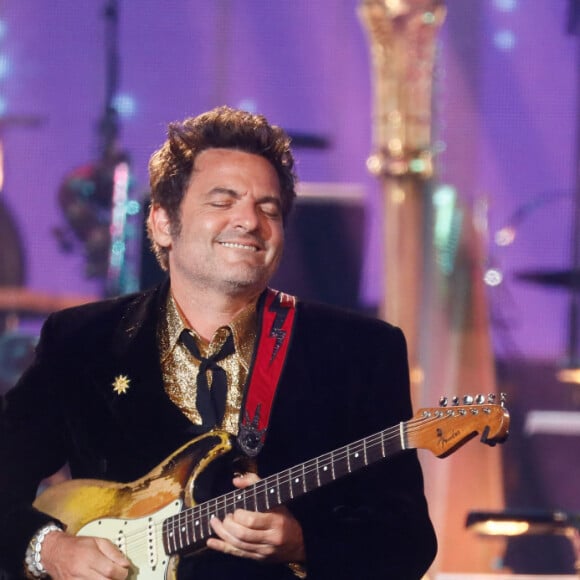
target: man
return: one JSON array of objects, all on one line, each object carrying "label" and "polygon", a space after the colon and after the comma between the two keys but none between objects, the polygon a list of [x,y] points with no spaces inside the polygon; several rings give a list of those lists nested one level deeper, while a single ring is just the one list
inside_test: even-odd
[{"label": "man", "polygon": [[[223,107],[170,127],[168,139],[150,161],[151,197],[148,231],[159,262],[169,272],[169,281],[152,290],[53,314],[44,325],[35,361],[8,396],[0,429],[0,565],[15,575],[123,579],[135,565],[109,538],[76,536],[63,531],[68,523],[31,506],[39,482],[68,462],[72,477],[134,483],[135,497],[151,501],[154,491],[153,476],[141,479],[185,443],[216,428],[230,433],[242,460],[226,473],[229,484],[240,489],[411,417],[405,343],[401,331],[385,323],[327,307],[297,302],[265,289],[283,254],[284,224],[295,197],[293,163],[286,134],[260,116]],[[379,579],[420,579],[434,557],[436,543],[423,494],[421,470],[413,451],[379,462],[272,509],[231,509],[209,518],[211,535],[202,551],[180,559],[178,577],[198,580],[243,579]],[[267,380],[270,395],[261,394],[254,408],[248,407],[254,376],[264,374],[275,357],[285,357],[278,376]],[[178,457],[172,456],[158,480],[167,486],[168,472],[177,469]],[[267,428],[255,421],[272,405]],[[263,322],[270,313],[275,321],[270,329]],[[263,345],[274,345],[262,362]],[[207,456],[200,463],[205,475]],[[294,319],[292,327],[279,327]]]}]

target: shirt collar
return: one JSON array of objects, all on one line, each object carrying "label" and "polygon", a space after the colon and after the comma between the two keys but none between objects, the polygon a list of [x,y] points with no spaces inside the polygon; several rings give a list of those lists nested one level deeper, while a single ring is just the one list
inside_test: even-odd
[{"label": "shirt collar", "polygon": [[[217,329],[210,343],[228,333],[232,333],[235,348],[247,370],[251,362],[257,331],[257,298],[245,308],[228,324]],[[198,343],[205,344],[195,329],[190,328],[182,316],[171,292],[169,291],[166,308],[167,352],[171,352],[179,340],[181,334],[184,329],[189,329]]]}]

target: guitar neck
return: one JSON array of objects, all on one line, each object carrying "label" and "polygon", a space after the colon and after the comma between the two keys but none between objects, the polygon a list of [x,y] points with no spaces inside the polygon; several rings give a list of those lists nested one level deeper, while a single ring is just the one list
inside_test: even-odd
[{"label": "guitar neck", "polygon": [[198,549],[212,534],[210,519],[215,516],[221,519],[238,508],[253,511],[265,511],[300,496],[382,459],[387,458],[407,449],[427,449],[439,457],[447,457],[480,432],[483,444],[494,445],[505,440],[509,431],[509,414],[504,406],[504,395],[499,405],[494,403],[495,395],[489,395],[487,402],[482,394],[475,397],[465,396],[465,405],[459,406],[455,399],[452,407],[435,409],[429,408],[418,411],[414,418],[270,476],[242,490],[235,490],[170,517],[163,521],[163,542],[167,554],[175,554]]},{"label": "guitar neck", "polygon": [[300,496],[382,459],[389,457],[407,448],[405,434],[410,421],[382,431],[278,473],[269,476],[242,490],[235,490],[188,509],[164,521],[163,528],[164,543],[168,554],[175,554],[198,548],[213,533],[209,520],[215,516],[222,520],[228,514],[239,508],[252,511],[265,511]]}]

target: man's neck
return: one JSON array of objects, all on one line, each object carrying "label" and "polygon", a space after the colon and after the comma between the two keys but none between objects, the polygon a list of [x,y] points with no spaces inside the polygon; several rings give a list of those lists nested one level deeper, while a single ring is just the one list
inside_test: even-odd
[{"label": "man's neck", "polygon": [[204,291],[189,291],[176,285],[172,284],[171,291],[175,302],[180,313],[188,324],[192,328],[205,340],[209,342],[218,328],[229,324],[250,304],[256,300],[261,292],[247,293],[242,293],[231,295],[220,293]]}]

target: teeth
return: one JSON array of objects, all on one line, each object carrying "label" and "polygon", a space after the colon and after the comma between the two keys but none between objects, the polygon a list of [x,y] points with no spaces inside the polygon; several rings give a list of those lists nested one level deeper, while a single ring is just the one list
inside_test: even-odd
[{"label": "teeth", "polygon": [[248,250],[257,251],[257,247],[242,244],[229,242],[221,242],[222,245],[227,247],[243,249]]}]

